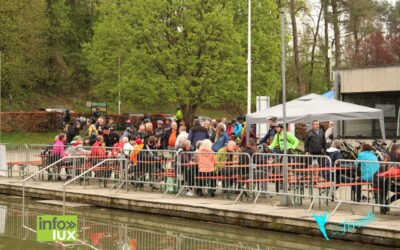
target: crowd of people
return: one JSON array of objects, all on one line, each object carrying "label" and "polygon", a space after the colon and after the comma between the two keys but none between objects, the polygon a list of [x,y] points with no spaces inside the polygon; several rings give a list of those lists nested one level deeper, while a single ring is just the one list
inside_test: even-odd
[{"label": "crowd of people", "polygon": [[[199,119],[195,119],[189,130],[182,119],[178,122],[168,118],[156,121],[156,127],[154,128],[150,118],[146,115],[138,126],[130,125],[123,131],[117,131],[115,121],[110,117],[107,122],[105,118],[101,116],[97,118],[83,120],[78,118],[71,126],[67,124],[63,133],[59,134],[55,139],[53,143],[53,150],[49,150],[53,162],[68,155],[76,156],[79,155],[84,155],[101,158],[109,156],[116,157],[123,157],[130,159],[134,162],[136,157],[140,156],[140,150],[144,149],[151,150],[162,150],[179,151],[187,148],[191,151],[199,148],[202,141],[209,140],[212,152],[219,152],[225,150],[226,146],[234,144],[236,149],[247,146],[244,134],[245,123],[241,116],[236,120],[228,121],[224,118],[218,122],[214,119],[204,121],[202,124]],[[255,137],[254,127],[252,130],[252,137]],[[256,150],[256,144],[250,142],[250,145],[254,144],[254,150]]]},{"label": "crowd of people", "polygon": [[[196,158],[191,154],[181,154],[181,164],[188,164],[195,161],[197,168],[188,168],[184,169],[185,180],[189,186],[194,184],[194,176],[203,177],[206,181],[210,176],[220,175],[227,176],[232,175],[229,168],[225,168],[217,162],[228,162],[229,153],[245,152],[250,156],[257,152],[284,153],[284,124],[273,117],[267,119],[269,129],[264,137],[257,142],[255,127],[250,128],[249,139],[246,139],[246,123],[243,116],[229,122],[224,118],[218,121],[214,119],[207,120],[202,123],[196,118],[189,130],[180,114],[179,123],[171,119],[157,120],[155,129],[149,117],[145,117],[139,126],[128,126],[125,130],[120,132],[116,131],[115,121],[110,117],[107,122],[104,117],[99,117],[94,121],[88,118],[85,123],[78,120],[63,133],[57,136],[54,142],[52,151],[53,159],[59,159],[67,155],[87,155],[99,157],[117,156],[132,160],[132,166],[141,171],[153,168],[137,162],[137,158],[148,157],[154,157],[154,155],[147,155],[146,151],[167,150],[182,152],[199,152]],[[304,139],[304,155],[317,156],[330,156],[333,166],[338,159],[342,159],[342,146],[341,141],[333,138],[333,122],[329,122],[328,128],[324,130],[319,121],[314,120]],[[378,174],[384,170],[379,170],[380,164],[372,146],[368,144],[364,144],[357,160],[365,160],[378,162],[374,164],[361,163],[351,175],[342,171],[337,171],[335,183],[373,182],[376,187],[386,187],[382,197],[386,197],[388,190],[400,191],[397,186],[378,178]],[[288,155],[297,152],[299,144],[299,139],[287,130],[286,134]],[[387,161],[400,162],[400,145],[387,156]],[[355,194],[355,201],[361,201],[361,186],[353,185],[352,189]],[[381,201],[381,203],[391,203],[397,196]],[[216,182],[212,181],[207,183],[215,188]],[[200,177],[200,185],[206,185]],[[201,189],[197,189],[197,195],[201,195]],[[193,195],[192,191],[188,190],[187,195]],[[331,178],[327,172],[324,177]],[[230,183],[224,183],[223,186],[227,187]],[[159,167],[154,172],[163,170]],[[212,152],[221,154],[208,154]],[[243,162],[247,160],[238,159]]]}]

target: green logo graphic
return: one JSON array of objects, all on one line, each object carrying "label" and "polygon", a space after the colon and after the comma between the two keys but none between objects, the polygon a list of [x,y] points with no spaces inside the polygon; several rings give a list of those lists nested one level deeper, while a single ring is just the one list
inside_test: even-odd
[{"label": "green logo graphic", "polygon": [[37,241],[43,242],[56,241],[61,241],[72,242],[77,240],[78,224],[76,215],[37,215]]}]

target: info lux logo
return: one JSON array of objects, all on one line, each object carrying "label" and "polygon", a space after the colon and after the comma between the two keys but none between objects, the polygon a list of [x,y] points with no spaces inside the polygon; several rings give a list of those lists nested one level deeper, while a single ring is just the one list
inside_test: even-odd
[{"label": "info lux logo", "polygon": [[57,241],[63,241],[72,242],[77,240],[77,229],[78,231],[77,216],[75,215],[67,215],[63,216],[59,215],[38,215],[37,218],[37,240],[42,242]]}]

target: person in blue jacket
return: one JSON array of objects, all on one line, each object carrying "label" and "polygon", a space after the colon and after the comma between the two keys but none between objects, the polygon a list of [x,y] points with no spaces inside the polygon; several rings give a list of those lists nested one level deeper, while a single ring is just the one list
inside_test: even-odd
[{"label": "person in blue jacket", "polygon": [[213,145],[212,144],[212,149],[214,152],[218,152],[218,150],[224,147],[230,140],[229,136],[228,135],[225,130],[225,126],[221,123],[220,122],[217,126],[216,130],[215,141]]},{"label": "person in blue jacket", "polygon": [[234,132],[235,140],[236,138],[241,136],[242,129],[242,125],[241,120],[237,120],[235,123],[234,130]]},{"label": "person in blue jacket", "polygon": [[[379,162],[377,157],[374,153],[374,151],[371,145],[367,144],[363,144],[362,149],[362,153],[358,154],[357,161],[365,161],[363,162],[358,162],[357,165],[357,169],[360,173],[361,171],[360,178],[360,182],[372,182],[376,173],[378,172],[379,168]],[[358,203],[361,199],[361,185],[356,185],[358,186],[353,186],[353,190],[356,189],[356,196],[355,198]]]}]

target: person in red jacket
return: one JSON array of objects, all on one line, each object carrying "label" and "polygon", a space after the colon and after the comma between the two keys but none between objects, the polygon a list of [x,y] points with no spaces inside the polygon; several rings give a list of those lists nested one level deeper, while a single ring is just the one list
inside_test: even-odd
[{"label": "person in red jacket", "polygon": [[[104,144],[104,139],[102,135],[96,137],[96,140],[92,147],[91,151],[91,155],[92,161],[93,166],[100,163],[106,159],[107,155]],[[111,175],[111,169],[104,169],[99,172],[99,171],[96,172],[96,176],[98,176],[102,178],[109,178]],[[106,180],[104,180],[104,186],[106,186]],[[101,167],[103,168],[103,164]]]},{"label": "person in red jacket", "polygon": [[228,122],[226,128],[226,132],[230,138],[232,136],[234,129],[233,125],[232,127],[232,122]]},{"label": "person in red jacket", "polygon": [[106,156],[106,151],[103,145],[104,145],[104,141],[103,136],[97,136],[96,140],[92,147],[91,152],[91,156],[99,160],[103,160]]},{"label": "person in red jacket", "polygon": [[122,135],[119,139],[119,141],[113,145],[111,152],[111,156],[116,157],[120,154],[123,149],[124,143],[122,139],[123,139]]}]

